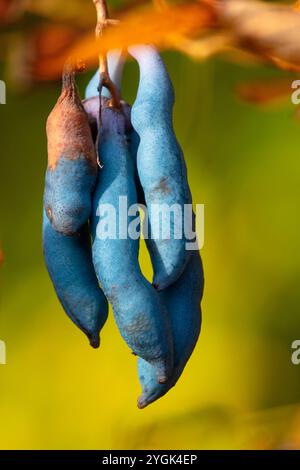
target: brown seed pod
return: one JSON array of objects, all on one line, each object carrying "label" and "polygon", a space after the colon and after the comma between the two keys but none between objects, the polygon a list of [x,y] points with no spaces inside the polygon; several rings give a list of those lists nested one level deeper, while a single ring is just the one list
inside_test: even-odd
[{"label": "brown seed pod", "polygon": [[97,159],[87,115],[82,104],[75,81],[75,70],[82,70],[82,63],[75,66],[71,63],[67,63],[64,69],[62,91],[55,106],[51,112],[48,118],[46,127],[48,143],[48,167],[52,169],[56,167],[58,160],[63,156],[70,159],[76,159],[83,155],[93,167],[97,168]]},{"label": "brown seed pod", "polygon": [[75,82],[75,72],[83,68],[82,64],[75,65],[70,61],[64,66],[62,92],[47,121],[48,157],[48,166],[46,174],[46,183],[44,197],[44,203],[47,216],[56,230],[64,234],[71,234],[76,232],[88,221],[91,211],[91,199],[97,176],[97,156],[88,117],[82,104]]}]

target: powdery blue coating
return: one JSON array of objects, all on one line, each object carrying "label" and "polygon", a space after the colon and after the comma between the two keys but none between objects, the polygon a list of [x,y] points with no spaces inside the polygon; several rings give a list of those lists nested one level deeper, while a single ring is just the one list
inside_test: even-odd
[{"label": "powdery blue coating", "polygon": [[146,205],[145,201],[144,192],[140,182],[139,177],[137,170],[137,155],[138,149],[140,142],[140,138],[138,134],[133,127],[131,123],[131,107],[132,106],[128,105],[123,108],[126,116],[127,122],[127,134],[126,132],[129,153],[133,160],[135,176],[135,183],[138,203],[141,204]]},{"label": "powdery blue coating", "polygon": [[[139,136],[132,126],[131,121],[131,108],[129,104],[121,100],[122,110],[126,118],[126,138],[129,152],[133,159],[135,175],[135,180],[137,193],[138,203],[145,204],[145,200],[143,190],[140,183],[139,178],[137,171],[136,164],[137,156],[137,152],[140,140]],[[90,124],[96,128],[94,134],[97,135],[99,127],[99,96],[94,96],[94,97],[84,100],[83,103],[84,108],[88,116]],[[107,99],[102,97],[102,108],[107,107],[108,104]]]},{"label": "powdery blue coating", "polygon": [[[99,74],[99,70],[97,70],[87,86],[85,93],[85,101],[83,101],[83,106],[91,121],[97,121],[97,131],[99,126],[99,101],[96,101],[95,97],[98,97]],[[125,61],[125,57],[121,50],[112,50],[107,55],[107,59],[110,78],[117,88],[121,91],[121,85],[124,66]],[[140,139],[137,133],[131,125],[131,108],[127,103],[122,102],[124,112],[127,119],[127,138],[130,154],[133,155],[135,167],[136,163],[137,150],[139,145]],[[139,180],[137,173],[136,176],[136,181],[138,193],[138,197],[139,202],[144,202],[143,192]],[[103,86],[101,93],[102,97],[110,98],[110,92]],[[105,106],[105,102],[103,102],[101,106]],[[94,98],[93,100],[89,98]]]},{"label": "powdery blue coating", "polygon": [[[121,112],[111,108],[103,108],[99,151],[104,168],[99,173],[98,181],[93,201],[92,222],[93,244],[92,248],[94,265],[100,283],[107,298],[112,305],[116,321],[122,336],[134,353],[150,363],[154,367],[157,379],[162,382],[167,380],[171,373],[173,364],[173,350],[167,313],[160,300],[158,294],[148,281],[144,278],[138,262],[139,242],[139,236],[135,241],[131,238],[121,239],[118,232],[119,224],[117,223],[117,237],[113,239],[99,238],[99,215],[97,211],[100,205],[111,204],[116,210],[117,222],[119,217],[119,196],[127,197],[128,207],[136,203],[136,192],[134,180],[134,166],[133,161],[129,154],[125,133],[125,117]],[[136,219],[135,215],[127,218],[129,223]]]},{"label": "powdery blue coating", "polygon": [[[138,62],[140,70],[140,78],[137,96],[131,112],[132,125],[140,137],[140,143],[137,154],[137,166],[139,178],[144,192],[150,220],[153,212],[154,204],[167,204],[169,208],[175,204],[179,204],[183,213],[184,204],[191,204],[191,196],[188,184],[186,168],[182,151],[175,137],[172,121],[172,112],[174,101],[174,91],[166,68],[158,52],[152,46],[137,46],[129,48],[129,52]],[[182,217],[171,217],[171,231],[169,240],[164,239],[159,229],[160,221],[156,218],[149,230],[148,248],[151,252],[154,271],[153,283],[160,291],[175,282],[183,271],[191,252],[185,250],[186,239],[183,235],[180,240],[174,237],[176,223],[184,235]],[[153,239],[155,232],[160,235]],[[164,220],[168,222],[168,215]]]},{"label": "powdery blue coating", "polygon": [[91,251],[91,241],[88,227],[86,224],[79,232],[71,236],[67,236],[59,233],[52,227],[44,211],[43,218],[43,248],[46,265],[58,297],[65,311],[70,318],[88,337],[92,346],[99,347],[99,334],[107,319],[108,313],[108,303],[102,291],[99,286],[93,265]]},{"label": "powdery blue coating", "polygon": [[76,233],[88,220],[91,212],[91,203],[92,192],[95,186],[97,176],[95,170],[88,161],[82,156],[76,159],[70,159],[63,156],[58,160],[55,169],[47,168],[46,175],[44,197],[44,205],[47,215],[53,226],[58,231],[67,235]]},{"label": "powdery blue coating", "polygon": [[200,302],[202,297],[204,282],[202,264],[199,252],[194,251],[191,256],[183,274],[173,285],[167,288],[159,294],[165,305],[171,317],[171,321],[174,346],[174,368],[173,375],[167,383],[163,384],[158,384],[155,376],[155,371],[151,365],[140,358],[138,361],[138,370],[139,378],[142,388],[142,394],[139,398],[138,403],[139,408],[143,408],[167,393],[170,388],[174,386],[180,377],[195,347],[201,328],[201,313]]},{"label": "powdery blue coating", "polygon": [[[108,52],[107,57],[109,75],[111,79],[115,85],[120,91],[121,88],[121,84],[124,64],[125,58],[121,50],[114,50]],[[85,92],[85,100],[93,97],[98,96],[99,74],[99,70],[97,70],[87,86]],[[110,98],[110,92],[106,87],[102,87],[101,95],[105,97]]]}]

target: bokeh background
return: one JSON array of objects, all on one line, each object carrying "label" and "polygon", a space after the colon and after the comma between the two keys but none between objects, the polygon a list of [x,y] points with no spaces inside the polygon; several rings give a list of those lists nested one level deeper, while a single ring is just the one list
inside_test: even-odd
[{"label": "bokeh background", "polygon": [[[300,448],[300,367],[291,363],[291,342],[300,338],[299,301],[300,252],[299,248],[300,148],[300,122],[295,118],[296,108],[290,101],[289,81],[296,78],[268,67],[221,57],[198,63],[177,52],[163,52],[176,91],[175,129],[185,154],[194,202],[205,204],[205,244],[202,251],[206,282],[203,303],[203,329],[198,345],[180,381],[165,397],[144,410],[137,410],[136,400],[140,391],[136,370],[136,361],[120,337],[111,315],[102,334],[101,348],[95,351],[90,348],[85,337],[65,315],[56,297],[44,265],[41,244],[41,214],[46,154],[45,121],[60,92],[60,82],[42,83],[27,75],[23,62],[24,49],[35,29],[55,21],[54,1],[32,2],[32,11],[15,13],[7,22],[2,18],[0,46],[2,45],[0,76],[7,84],[7,105],[0,105],[1,201],[0,237],[4,260],[0,268],[1,295],[0,338],[7,344],[7,365],[0,367],[0,449],[159,449]],[[242,101],[236,90],[241,83],[268,79],[270,84],[282,78],[287,81],[287,97],[267,105],[256,105]],[[68,26],[80,19],[80,28],[92,24],[90,4],[78,0],[81,10],[64,11],[69,5],[60,1],[60,21]],[[136,63],[127,62],[123,83],[123,95],[130,103],[134,100],[138,78]],[[146,276],[151,277],[151,268],[146,250],[142,246],[141,263]],[[93,71],[89,71],[77,79],[82,94]],[[33,8],[40,3],[40,12]]]}]

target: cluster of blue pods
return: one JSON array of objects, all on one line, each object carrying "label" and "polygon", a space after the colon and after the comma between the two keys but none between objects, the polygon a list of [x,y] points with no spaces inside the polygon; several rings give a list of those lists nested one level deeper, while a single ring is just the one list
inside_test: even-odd
[{"label": "cluster of blue pods", "polygon": [[[85,100],[81,100],[76,86],[74,70],[70,67],[64,69],[62,92],[47,121],[48,165],[46,172],[43,219],[43,248],[46,265],[57,295],[67,315],[87,336],[92,347],[100,346],[100,332],[106,322],[110,303],[121,335],[134,355],[138,356],[138,373],[142,390],[137,406],[142,409],[164,395],[179,379],[195,347],[201,328],[201,304],[204,282],[203,270],[199,250],[188,250],[182,225],[184,220],[173,217],[167,238],[161,232],[161,218],[153,217],[154,207],[183,207],[192,203],[183,154],[174,132],[172,119],[174,100],[174,91],[166,68],[157,50],[151,46],[133,46],[128,51],[138,64],[140,77],[137,95],[132,108],[123,100],[118,107],[112,105],[108,91],[104,87],[101,98],[98,91],[99,73],[95,74],[86,89]],[[146,242],[153,268],[152,284],[144,277],[139,264],[139,248],[141,227],[140,214],[141,207],[145,209],[144,220],[148,228]],[[120,51],[111,51],[108,55],[109,74],[114,84],[120,89],[125,57]],[[114,207],[115,229],[114,235],[102,235],[107,207]],[[134,224],[138,236],[124,236],[124,223],[126,230]],[[124,221],[119,200],[126,201],[127,217]],[[180,228],[183,236],[176,236]]]}]

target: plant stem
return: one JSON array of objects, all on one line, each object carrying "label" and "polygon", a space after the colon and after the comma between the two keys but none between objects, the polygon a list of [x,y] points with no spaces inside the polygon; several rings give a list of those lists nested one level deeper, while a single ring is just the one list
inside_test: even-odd
[{"label": "plant stem", "polygon": [[[99,89],[100,109],[101,107],[101,90],[103,86],[107,88],[111,95],[111,104],[113,107],[120,108],[120,95],[119,91],[110,78],[108,68],[107,57],[106,53],[100,53],[99,56]],[[93,0],[96,9],[97,15],[97,23],[95,31],[96,38],[99,39],[102,35],[105,28],[106,27],[112,24],[115,24],[115,21],[109,19],[108,10],[106,0]]]}]

